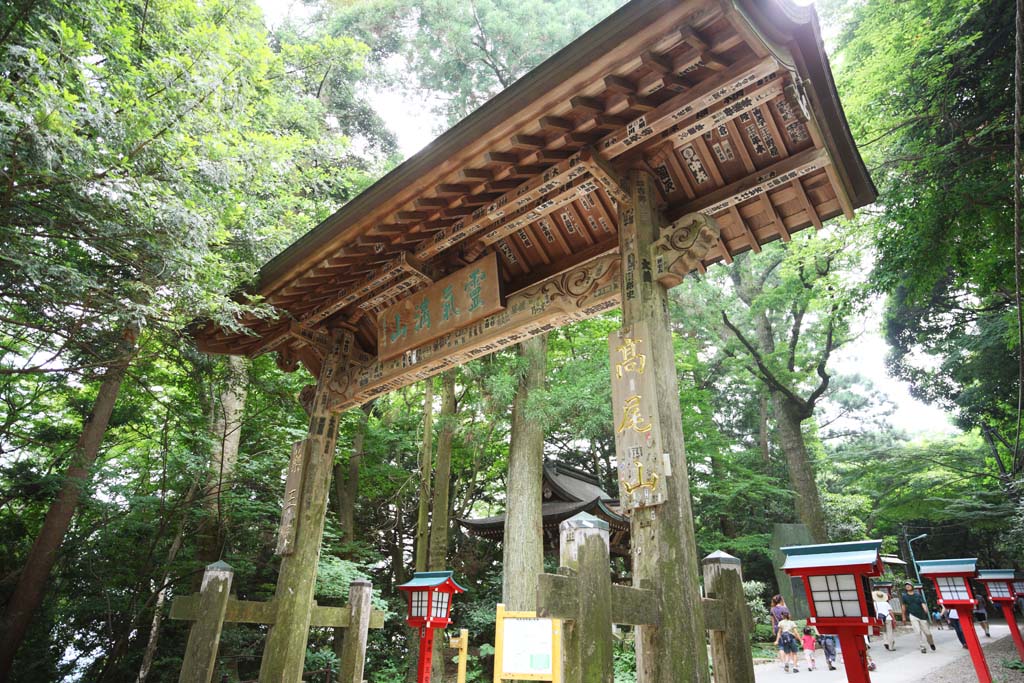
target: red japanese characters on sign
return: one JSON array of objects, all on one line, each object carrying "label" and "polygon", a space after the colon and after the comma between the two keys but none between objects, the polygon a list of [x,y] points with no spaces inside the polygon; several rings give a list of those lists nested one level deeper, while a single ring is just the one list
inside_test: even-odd
[{"label": "red japanese characters on sign", "polygon": [[496,254],[492,252],[479,261],[448,276],[425,289],[409,296],[382,311],[378,318],[378,358],[387,360],[477,321],[502,309],[499,277]]},{"label": "red japanese characters on sign", "polygon": [[649,341],[646,325],[637,322],[631,329],[610,333],[609,341],[613,410],[619,481],[619,499],[626,510],[663,504],[666,499],[665,472],[658,412],[654,372],[648,371]]}]

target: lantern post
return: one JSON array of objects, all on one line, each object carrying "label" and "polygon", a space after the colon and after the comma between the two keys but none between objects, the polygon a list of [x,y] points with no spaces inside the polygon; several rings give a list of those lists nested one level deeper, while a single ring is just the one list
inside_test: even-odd
[{"label": "lantern post", "polygon": [[977,577],[986,587],[990,600],[1001,607],[1019,656],[1024,662],[1024,642],[1013,611],[1014,600],[1018,597],[1015,589],[1014,570],[980,570]]},{"label": "lantern post", "polygon": [[466,591],[452,579],[453,571],[435,571],[431,572],[417,572],[409,582],[396,588],[406,593],[408,604],[407,625],[419,629],[420,643],[417,673],[417,683],[430,683],[434,629],[443,628],[450,624],[450,613],[453,596]]},{"label": "lantern post", "polygon": [[976,558],[962,558],[922,561],[918,562],[920,575],[933,581],[938,597],[939,604],[947,608],[956,609],[963,633],[979,683],[992,683],[992,678],[979,640],[976,633],[972,613],[978,601],[974,599],[968,579],[976,577]]},{"label": "lantern post", "polygon": [[882,540],[869,540],[856,542],[784,547],[780,549],[787,557],[782,569],[790,576],[798,577],[803,580],[811,614],[807,621],[822,633],[838,635],[844,655],[843,659],[848,683],[870,683],[866,646],[863,635],[879,634],[880,623],[875,614],[869,578],[881,575],[884,569],[879,552]]}]

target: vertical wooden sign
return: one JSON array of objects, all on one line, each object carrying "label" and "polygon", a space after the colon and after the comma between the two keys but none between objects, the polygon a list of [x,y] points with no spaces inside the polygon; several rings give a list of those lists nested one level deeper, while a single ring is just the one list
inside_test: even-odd
[{"label": "vertical wooden sign", "polygon": [[653,367],[649,367],[649,336],[645,323],[637,323],[629,330],[620,330],[609,335],[609,342],[613,408],[620,501],[626,510],[659,505],[666,502],[665,476],[672,474],[666,468],[666,459],[663,455],[661,434],[656,401],[656,386]]},{"label": "vertical wooden sign", "polygon": [[286,480],[285,492],[276,553],[281,556],[290,555],[294,552],[294,547],[299,510],[301,504],[303,485],[306,468],[306,461],[310,449],[306,448],[306,440],[294,442],[292,450]]}]

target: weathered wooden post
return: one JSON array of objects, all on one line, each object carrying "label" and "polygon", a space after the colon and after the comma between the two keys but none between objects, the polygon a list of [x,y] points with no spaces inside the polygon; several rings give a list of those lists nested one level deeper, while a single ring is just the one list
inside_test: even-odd
[{"label": "weathered wooden post", "polygon": [[639,626],[636,639],[638,683],[706,683],[709,679],[703,612],[684,607],[700,604],[699,571],[685,454],[667,290],[693,269],[718,237],[718,227],[711,218],[689,215],[662,229],[656,201],[657,192],[651,175],[635,169],[628,173],[625,184],[630,202],[619,206],[623,330],[610,336],[610,346],[620,501],[631,514],[633,585],[653,588],[661,624]]},{"label": "weathered wooden post", "polygon": [[340,330],[323,345],[321,369],[307,409],[310,419],[307,437],[294,455],[290,466],[278,553],[283,555],[274,600],[275,616],[266,641],[259,677],[260,683],[294,683],[301,680],[313,606],[314,590],[337,436],[337,415],[331,412],[330,380],[347,365],[353,344],[353,334],[346,330]]},{"label": "weathered wooden post", "polygon": [[221,560],[207,566],[204,573],[199,596],[199,614],[189,633],[184,659],[179,678],[179,683],[210,683],[214,674],[220,635],[224,621],[233,575],[233,569]]},{"label": "weathered wooden post", "polygon": [[362,683],[365,660],[365,653],[372,606],[372,584],[368,581],[358,580],[351,582],[349,592],[350,619],[348,627],[345,632],[338,674],[338,683]]},{"label": "weathered wooden post", "polygon": [[467,662],[468,654],[468,629],[462,628],[459,632],[459,636],[450,638],[449,647],[458,650],[458,665],[456,683],[466,683]]},{"label": "weathered wooden post", "polygon": [[538,577],[537,615],[567,620],[562,632],[571,634],[563,639],[563,683],[613,683],[613,624],[656,624],[659,619],[653,591],[612,585],[609,558],[609,533],[607,523],[586,513],[581,513],[560,524],[562,560],[571,566],[560,566],[558,575],[542,574]]},{"label": "weathered wooden post", "polygon": [[715,683],[754,683],[754,671],[749,642],[753,624],[743,591],[741,561],[722,551],[716,551],[702,560],[706,599],[705,616],[710,635],[711,654]]}]

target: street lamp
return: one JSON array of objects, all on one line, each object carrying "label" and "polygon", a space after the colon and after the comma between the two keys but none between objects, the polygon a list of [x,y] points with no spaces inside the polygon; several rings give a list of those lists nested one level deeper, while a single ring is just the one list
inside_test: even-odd
[{"label": "street lamp", "polygon": [[917,581],[918,584],[921,584],[920,571],[914,556],[912,545],[913,542],[927,537],[928,533],[924,533],[913,538],[908,541],[908,547],[910,554],[912,564],[914,568]]}]

